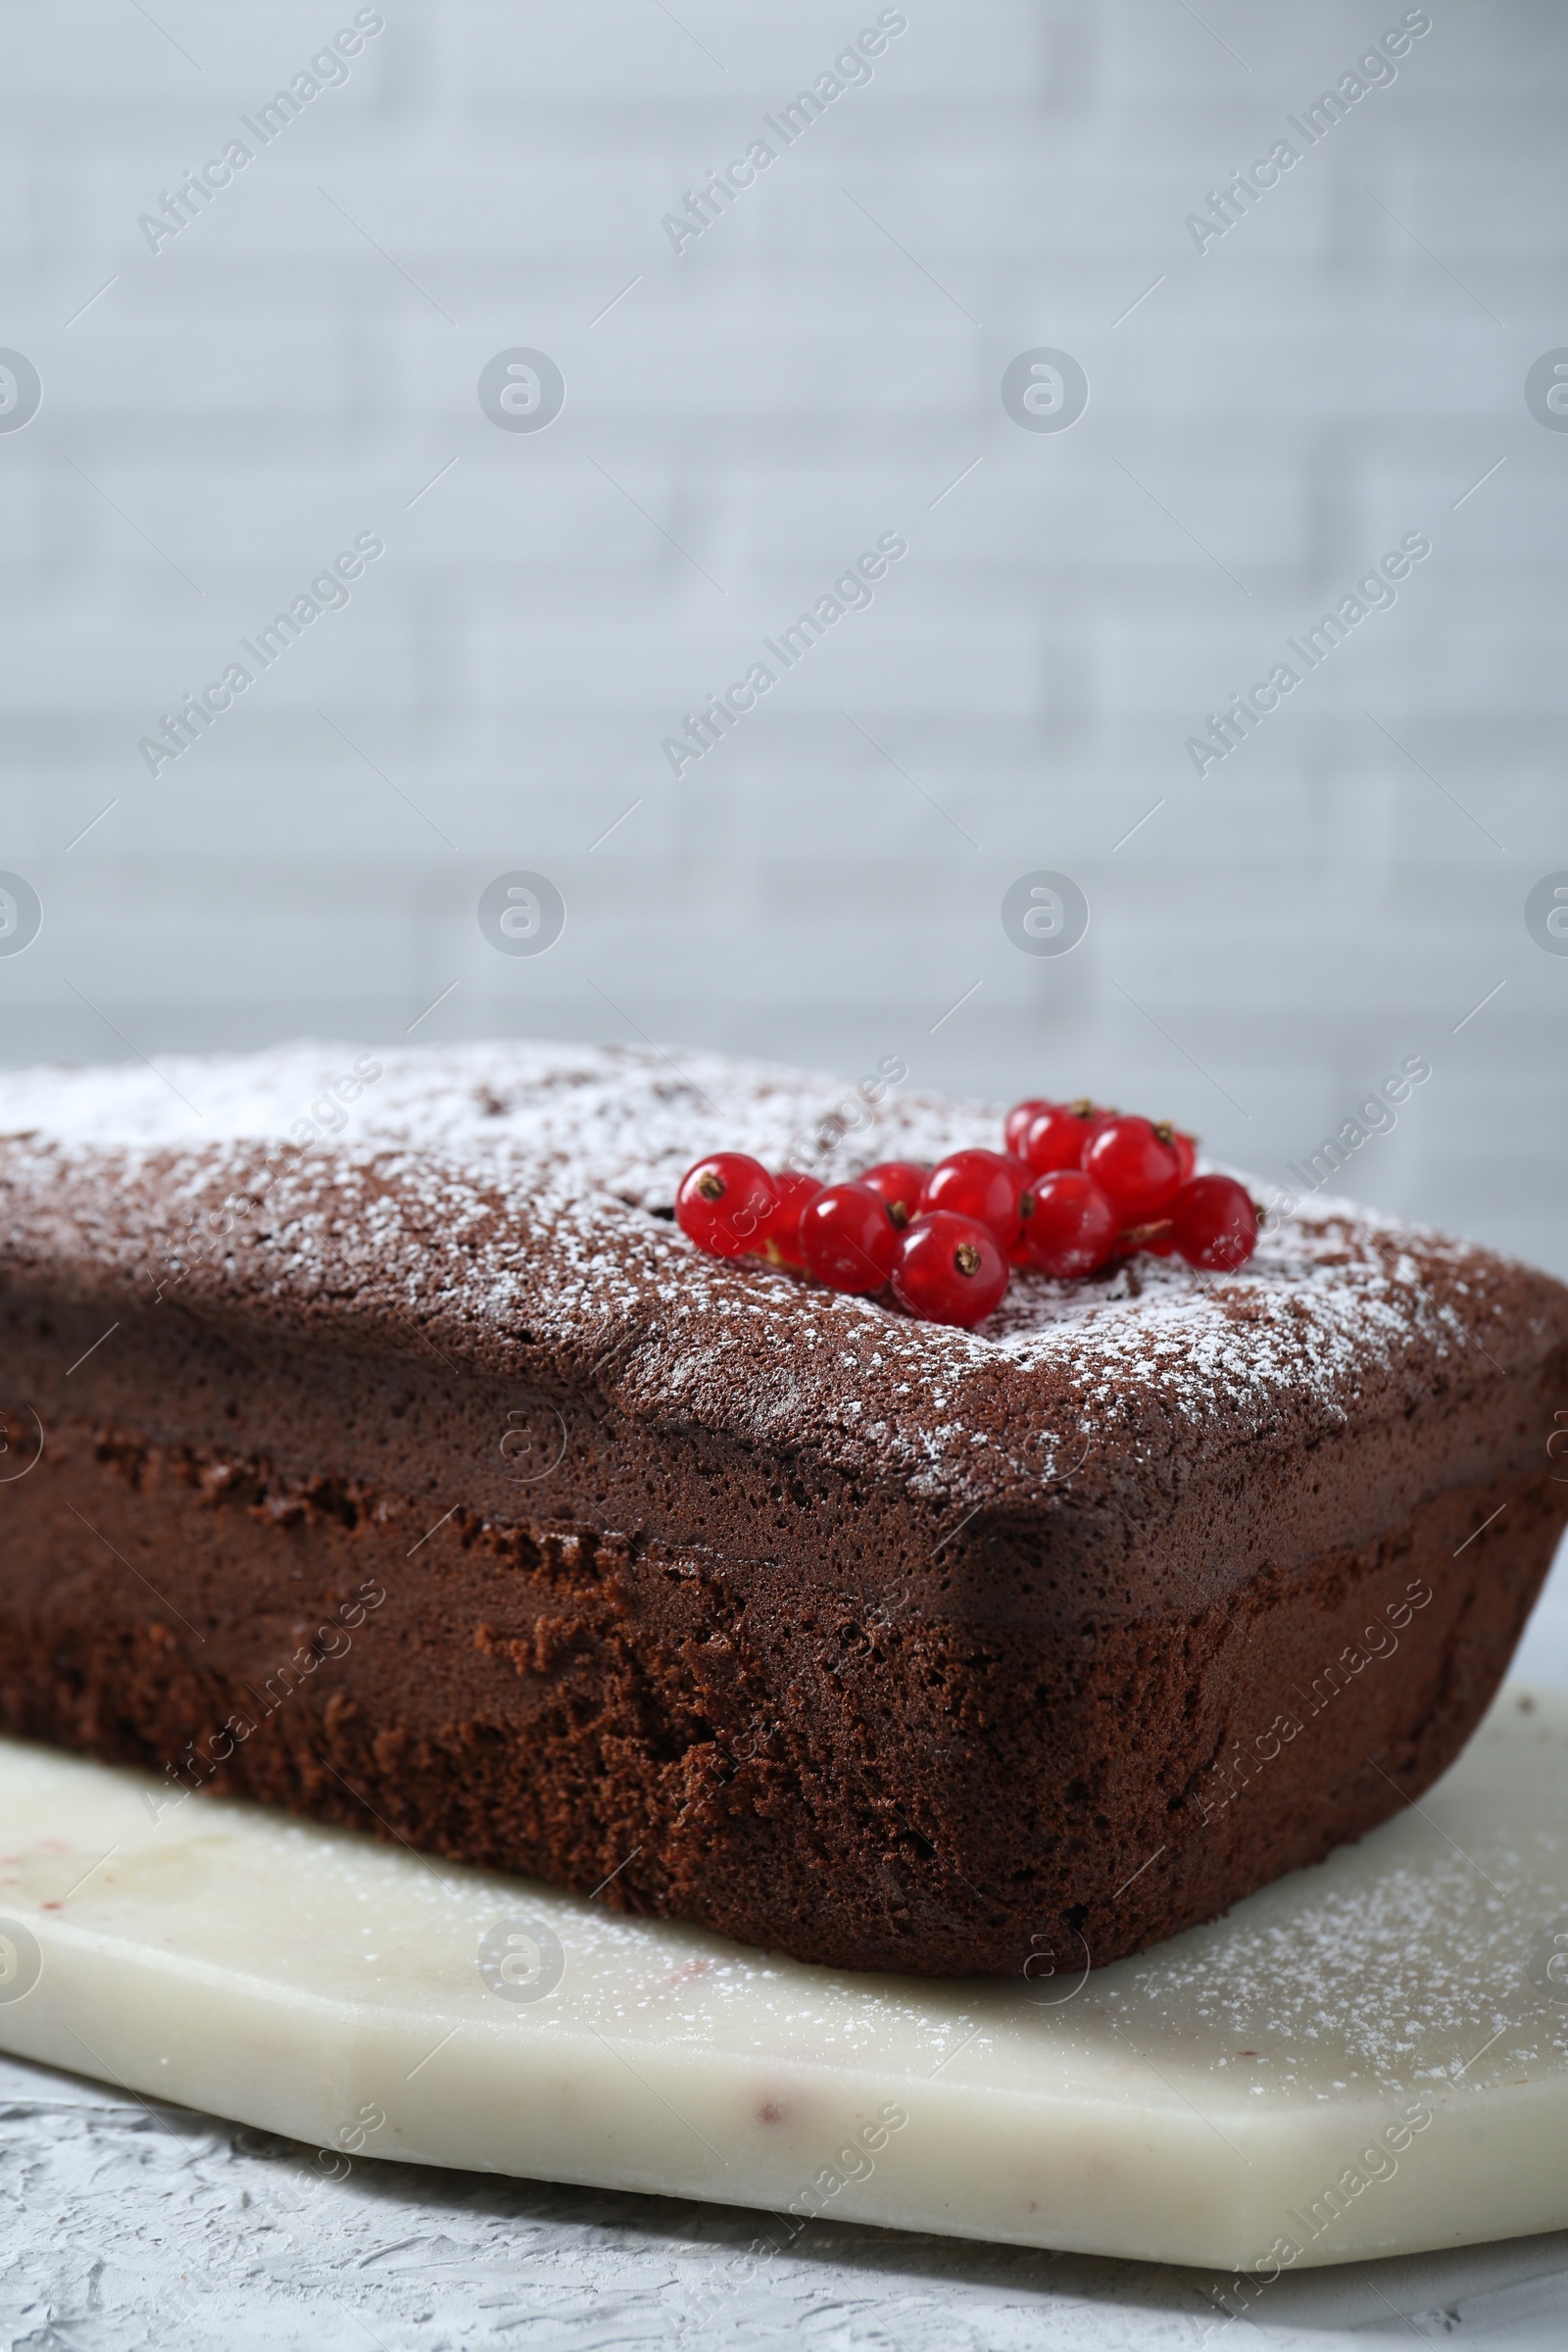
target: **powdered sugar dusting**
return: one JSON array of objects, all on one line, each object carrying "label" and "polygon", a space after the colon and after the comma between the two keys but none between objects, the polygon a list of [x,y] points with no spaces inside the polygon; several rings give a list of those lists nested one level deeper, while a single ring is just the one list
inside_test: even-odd
[{"label": "powdered sugar dusting", "polygon": [[[1039,1487],[1064,1475],[1097,1426],[1138,1430],[1161,1453],[1223,1420],[1254,1434],[1333,1429],[1350,1416],[1366,1384],[1418,1396],[1436,1361],[1469,1382],[1521,1350],[1518,1307],[1503,1260],[1331,1200],[1268,1233],[1242,1273],[1220,1279],[1146,1256],[1109,1278],[1068,1285],[1021,1274],[996,1315],[974,1334],[914,1322],[877,1301],[840,1298],[750,1260],[726,1265],[697,1252],[666,1216],[681,1172],[710,1149],[745,1149],[774,1166],[805,1142],[857,1122],[832,1145],[827,1172],[837,1178],[890,1155],[927,1159],[1000,1135],[1000,1110],[904,1089],[872,1108],[840,1082],[700,1054],[509,1043],[362,1055],[352,1047],[295,1045],[260,1055],[8,1075],[0,1149],[4,1250],[16,1263],[98,1273],[147,1297],[173,1281],[186,1299],[282,1320],[330,1313],[338,1327],[513,1371],[545,1355],[569,1377],[586,1369],[632,1407],[784,1440],[803,1429],[847,1464],[889,1459],[945,1494]],[[1536,1314],[1535,1352],[1553,1315]]]}]

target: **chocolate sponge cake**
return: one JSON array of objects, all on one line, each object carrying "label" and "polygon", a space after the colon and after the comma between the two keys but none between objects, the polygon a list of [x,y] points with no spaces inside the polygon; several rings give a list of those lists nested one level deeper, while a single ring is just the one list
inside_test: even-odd
[{"label": "chocolate sponge cake", "polygon": [[809,1137],[837,1174],[992,1140],[995,1113],[879,1084],[851,1099],[829,1084],[709,1057],[515,1045],[384,1055],[301,1047],[247,1059],[8,1075],[0,1155],[0,1723],[7,1732],[154,1768],[173,1805],[222,1787],[837,1966],[1042,1977],[1136,1951],[1364,1832],[1422,1791],[1466,1740],[1503,1673],[1568,1508],[1545,1446],[1568,1391],[1568,1292],[1483,1250],[1328,1202],[1279,1222],[1232,1276],[1147,1256],[1075,1284],[1026,1273],[974,1332],[911,1320],[881,1298],[839,1296],[760,1261],[705,1257],[669,1217],[682,1170],[720,1146],[777,1165]]}]

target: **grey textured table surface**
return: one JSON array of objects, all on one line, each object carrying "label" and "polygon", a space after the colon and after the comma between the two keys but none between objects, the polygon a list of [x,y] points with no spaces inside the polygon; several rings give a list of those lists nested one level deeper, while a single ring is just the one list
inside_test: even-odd
[{"label": "grey textured table surface", "polygon": [[[1280,2277],[1251,2315],[1225,2328],[1211,2295],[1226,2282],[1208,2274],[814,2223],[785,2251],[749,2263],[760,2217],[730,2209],[358,2160],[339,2180],[313,2171],[313,2151],[184,2109],[156,2107],[123,2091],[0,2057],[0,2345],[7,2352],[466,2352],[474,2346],[525,2343],[535,2352],[798,2343],[816,2348],[880,2347],[883,2352],[1141,2352],[1250,2340],[1282,2346],[1440,2343],[1508,2352],[1558,2352],[1568,2336],[1568,2232],[1428,2256]],[[1568,1689],[1568,1552],[1562,1554],[1526,1640],[1516,1671]]]}]

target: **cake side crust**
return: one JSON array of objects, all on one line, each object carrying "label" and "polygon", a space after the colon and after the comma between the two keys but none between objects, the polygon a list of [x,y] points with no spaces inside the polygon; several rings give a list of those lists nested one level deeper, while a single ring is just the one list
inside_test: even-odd
[{"label": "cake side crust", "polygon": [[0,1728],[165,1772],[171,1804],[225,1788],[589,1893],[624,1908],[681,1917],[808,1961],[927,1973],[1018,1975],[1141,1949],[1386,1819],[1450,1763],[1490,1700],[1549,1560],[1563,1511],[1549,1480],[1502,1495],[1496,1483],[1447,1492],[1359,1552],[1337,1552],[1175,1620],[1083,1626],[1069,1646],[1055,1630],[999,1629],[878,1609],[806,1578],[751,1571],[593,1530],[504,1528],[460,1508],[431,1532],[400,1496],[269,1480],[265,1468],[83,1429],[64,1432],[11,1531],[0,1637]]}]

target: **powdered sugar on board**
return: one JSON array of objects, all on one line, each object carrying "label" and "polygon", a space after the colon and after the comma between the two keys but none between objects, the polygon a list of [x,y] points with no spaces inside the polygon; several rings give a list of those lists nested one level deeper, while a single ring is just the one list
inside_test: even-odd
[{"label": "powdered sugar on board", "polygon": [[258,1055],[8,1073],[0,1127],[1,1243],[14,1267],[64,1272],[90,1290],[95,1271],[149,1298],[173,1283],[187,1302],[460,1352],[489,1369],[591,1376],[634,1409],[789,1443],[802,1433],[847,1465],[897,1457],[911,1482],[958,1494],[1059,1480],[1099,1426],[1137,1436],[1156,1454],[1191,1446],[1202,1425],[1277,1440],[1343,1426],[1367,1389],[1415,1399],[1445,1361],[1466,1383],[1561,1329],[1560,1295],[1525,1277],[1546,1301],[1521,1331],[1518,1271],[1484,1251],[1329,1200],[1279,1224],[1239,1276],[1218,1278],[1146,1256],[1098,1281],[1064,1285],[1022,1274],[995,1316],[974,1334],[912,1321],[877,1301],[842,1298],[751,1261],[723,1264],[697,1251],[667,1218],[678,1178],[693,1159],[717,1147],[751,1151],[770,1166],[801,1157],[833,1180],[891,1155],[932,1160],[962,1145],[1000,1141],[1000,1109],[895,1088],[874,1107],[843,1082],[698,1054],[502,1043],[367,1054],[350,1046],[294,1045]]}]

